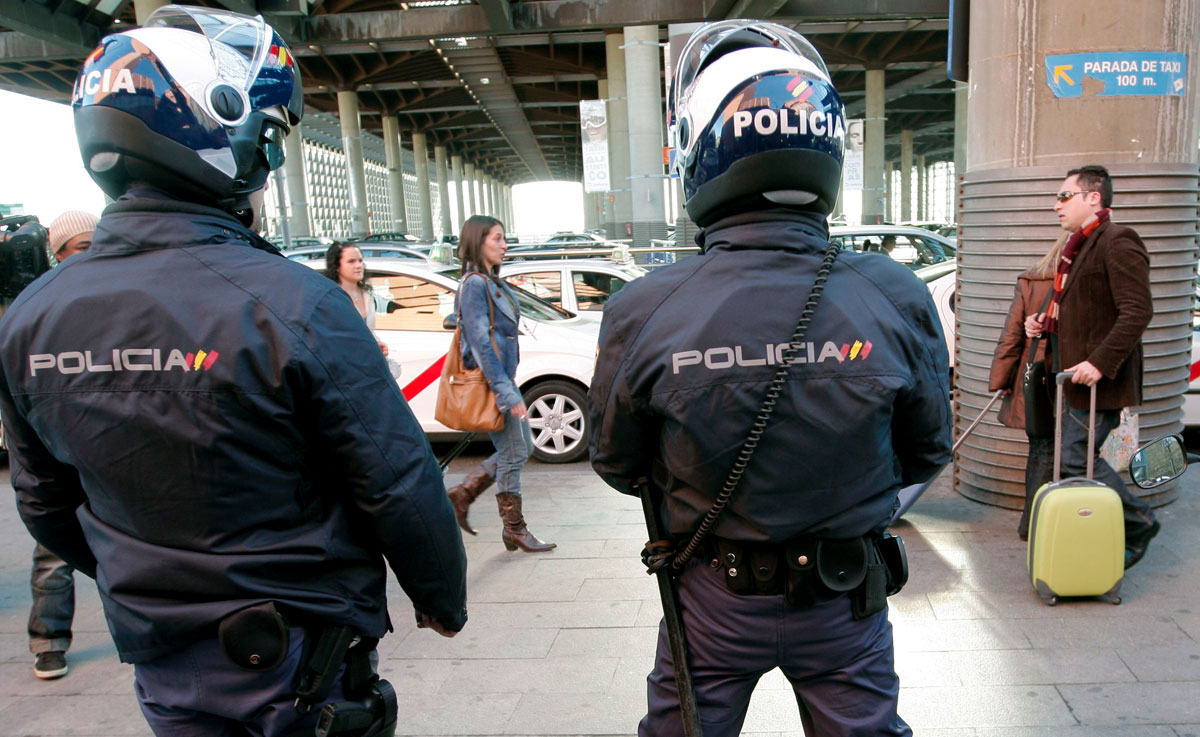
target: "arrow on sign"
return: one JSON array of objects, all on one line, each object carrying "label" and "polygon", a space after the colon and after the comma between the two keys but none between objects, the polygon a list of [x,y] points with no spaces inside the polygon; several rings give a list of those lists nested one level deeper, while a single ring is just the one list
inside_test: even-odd
[{"label": "arrow on sign", "polygon": [[1072,69],[1074,65],[1058,65],[1054,67],[1054,83],[1058,85],[1060,77],[1065,79],[1069,85],[1074,85],[1074,81],[1066,72]]}]

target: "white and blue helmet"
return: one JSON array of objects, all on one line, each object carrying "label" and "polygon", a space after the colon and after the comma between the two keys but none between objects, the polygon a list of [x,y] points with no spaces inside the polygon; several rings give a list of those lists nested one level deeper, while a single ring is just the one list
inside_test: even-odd
[{"label": "white and blue helmet", "polygon": [[752,20],[729,20],[705,25],[692,34],[682,51],[672,85],[668,117],[676,150],[676,166],[683,184],[686,211],[702,227],[725,215],[783,205],[828,214],[838,195],[845,144],[845,109],[820,55],[804,37],[792,29],[774,23]]},{"label": "white and blue helmet", "polygon": [[86,170],[109,197],[119,197],[134,182],[145,182],[184,199],[240,213],[248,209],[248,196],[263,187],[270,171],[283,164],[283,139],[303,115],[303,89],[295,60],[279,35],[262,18],[200,7],[166,6],[153,12],[144,27],[105,37],[85,61],[73,93],[75,127]]}]

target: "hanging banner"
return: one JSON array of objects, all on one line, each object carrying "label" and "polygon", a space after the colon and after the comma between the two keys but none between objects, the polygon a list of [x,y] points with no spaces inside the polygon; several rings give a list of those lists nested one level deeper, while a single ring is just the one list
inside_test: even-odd
[{"label": "hanging banner", "polygon": [[580,105],[580,116],[582,132],[582,150],[584,174],[584,189],[585,193],[606,192],[610,190],[609,159],[607,140],[607,125],[606,102],[602,100],[581,100]]},{"label": "hanging banner", "polygon": [[864,186],[863,179],[864,155],[863,151],[865,138],[864,119],[852,119],[847,121],[846,132],[846,142],[843,166],[843,190],[862,190]]}]

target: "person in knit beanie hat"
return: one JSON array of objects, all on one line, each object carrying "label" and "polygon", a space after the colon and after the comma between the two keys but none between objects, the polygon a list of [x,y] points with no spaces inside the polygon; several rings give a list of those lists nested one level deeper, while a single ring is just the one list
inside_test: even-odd
[{"label": "person in knit beanie hat", "polygon": [[59,263],[74,254],[85,251],[91,246],[92,234],[100,220],[96,215],[82,211],[67,211],[54,220],[49,227],[48,246],[50,252]]}]

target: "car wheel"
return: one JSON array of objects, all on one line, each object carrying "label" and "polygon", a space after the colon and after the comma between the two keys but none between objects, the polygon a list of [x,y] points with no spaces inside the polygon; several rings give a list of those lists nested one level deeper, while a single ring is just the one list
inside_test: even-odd
[{"label": "car wheel", "polygon": [[576,385],[562,381],[547,381],[533,385],[525,394],[534,446],[534,457],[544,463],[563,463],[574,462],[586,455],[588,435],[586,397],[584,390]]}]

